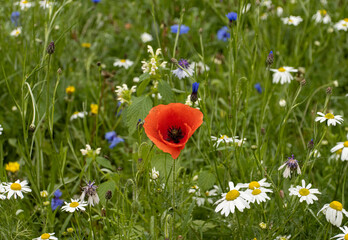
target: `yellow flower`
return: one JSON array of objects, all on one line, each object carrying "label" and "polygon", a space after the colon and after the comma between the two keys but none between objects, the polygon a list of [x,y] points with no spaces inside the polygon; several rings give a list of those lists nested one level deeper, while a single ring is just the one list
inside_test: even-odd
[{"label": "yellow flower", "polygon": [[68,86],[66,89],[66,93],[69,95],[73,94],[75,91],[75,87],[73,86]]},{"label": "yellow flower", "polygon": [[91,43],[83,43],[80,45],[84,48],[90,48],[91,47]]},{"label": "yellow flower", "polygon": [[51,203],[48,201],[47,201],[43,202],[44,207],[45,206],[47,206]]},{"label": "yellow flower", "polygon": [[73,233],[74,229],[73,231],[73,228],[67,228],[67,232],[69,233]]},{"label": "yellow flower", "polygon": [[94,114],[98,114],[98,105],[96,104],[92,104],[90,105],[91,111],[91,113]]},{"label": "yellow flower", "polygon": [[10,171],[10,172],[14,173],[18,171],[19,171],[20,165],[18,162],[9,162],[9,163],[5,165],[5,167],[6,171]]}]

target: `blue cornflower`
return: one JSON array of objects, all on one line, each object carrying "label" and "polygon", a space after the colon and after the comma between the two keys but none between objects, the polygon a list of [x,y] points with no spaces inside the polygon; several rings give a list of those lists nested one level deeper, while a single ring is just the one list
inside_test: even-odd
[{"label": "blue cornflower", "polygon": [[196,82],[192,84],[192,93],[197,93],[198,91],[199,85],[200,84]]},{"label": "blue cornflower", "polygon": [[102,0],[92,0],[93,3],[98,3]]},{"label": "blue cornflower", "polygon": [[54,211],[59,207],[63,205],[64,201],[59,198],[62,196],[62,192],[58,189],[54,192],[54,197],[51,201],[51,205],[52,211]]},{"label": "blue cornflower", "polygon": [[108,132],[105,134],[105,138],[110,144],[109,148],[111,149],[115,147],[118,143],[123,142],[124,142],[124,139],[121,138],[117,136],[116,132],[114,131],[110,131],[112,132]]},{"label": "blue cornflower", "polygon": [[16,28],[19,24],[19,22],[20,12],[16,11],[14,11],[13,13],[12,11],[11,18],[11,22],[15,24]]},{"label": "blue cornflower", "polygon": [[233,12],[229,12],[226,16],[229,20],[230,22],[238,20],[237,19],[237,13]]},{"label": "blue cornflower", "polygon": [[[189,29],[190,29],[189,27],[185,25],[181,25],[180,27],[180,31],[179,35],[188,33]],[[172,25],[171,28],[171,32],[173,33],[177,33],[179,28],[179,25],[175,24],[177,25]]]},{"label": "blue cornflower", "polygon": [[225,26],[223,27],[219,30],[218,30],[217,34],[217,38],[220,40],[225,41],[230,38],[230,33],[228,32],[228,28],[229,27]]},{"label": "blue cornflower", "polygon": [[260,83],[256,83],[254,86],[254,88],[259,92],[257,93],[262,93],[262,88]]},{"label": "blue cornflower", "polygon": [[172,70],[172,73],[180,79],[182,79],[193,75],[194,74],[193,65],[189,64],[189,62],[185,59],[181,59],[177,62],[180,67],[176,68],[178,69]]}]

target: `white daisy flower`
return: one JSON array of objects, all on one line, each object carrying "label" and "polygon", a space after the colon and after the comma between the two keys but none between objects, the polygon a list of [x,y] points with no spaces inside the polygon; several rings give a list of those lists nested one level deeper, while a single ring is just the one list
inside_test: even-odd
[{"label": "white daisy flower", "polygon": [[154,167],[151,172],[150,175],[151,179],[154,180],[158,179],[160,175],[159,176],[159,171],[156,171],[155,167]]},{"label": "white daisy flower", "polygon": [[319,215],[320,212],[323,212],[325,214],[326,218],[327,221],[334,225],[338,227],[340,227],[343,218],[343,214],[347,217],[348,217],[348,213],[343,207],[341,203],[337,201],[333,201],[329,204],[325,204],[321,210],[319,211],[317,215]]},{"label": "white daisy flower", "polygon": [[299,16],[292,16],[288,17],[282,18],[283,23],[288,25],[292,25],[296,26],[302,22],[304,20]]},{"label": "white daisy flower", "polygon": [[26,0],[22,0],[19,2],[15,3],[15,5],[19,5],[21,9],[21,10],[25,10],[33,6],[34,4]]},{"label": "white daisy flower", "polygon": [[43,9],[47,9],[52,7],[53,6],[53,2],[48,0],[43,0],[39,2],[41,8],[42,7]]},{"label": "white daisy flower", "polygon": [[315,122],[320,121],[320,123],[327,121],[328,126],[332,125],[335,126],[336,126],[336,123],[340,124],[344,121],[341,115],[336,115],[336,116],[331,113],[327,113],[326,115],[320,112],[317,112],[318,116],[319,114],[320,116],[315,118]]},{"label": "white daisy flower", "polygon": [[204,205],[204,204],[207,199],[208,203],[213,204],[213,199],[210,197],[217,196],[217,194],[218,186],[214,185],[214,188],[209,191],[206,191],[205,194],[206,197],[202,197],[200,191],[200,189],[198,189],[195,193],[196,196],[192,197],[192,199],[196,201],[197,205],[200,206]]},{"label": "white daisy flower", "polygon": [[338,142],[336,146],[331,149],[332,154],[333,153],[336,153],[337,156],[341,155],[341,160],[344,161],[348,161],[348,140],[344,142]]},{"label": "white daisy flower", "polygon": [[58,238],[53,235],[56,233],[46,233],[42,234],[40,237],[32,239],[35,240],[45,240],[49,239],[54,240],[58,240]]},{"label": "white daisy flower", "polygon": [[20,180],[15,181],[17,182],[12,183],[10,182],[5,184],[4,189],[5,187],[5,193],[9,193],[7,195],[7,199],[10,199],[13,195],[15,200],[16,198],[17,200],[17,196],[21,198],[22,199],[24,198],[23,193],[27,193],[33,191],[29,188],[28,183],[26,180],[20,182]]},{"label": "white daisy flower", "polygon": [[149,34],[145,32],[146,33],[141,34],[141,39],[143,43],[145,43],[153,40],[153,39],[152,35]]},{"label": "white daisy flower", "polygon": [[1,136],[3,132],[3,128],[1,124],[0,125],[0,134]]},{"label": "white daisy flower", "polygon": [[88,144],[86,144],[86,149],[80,149],[81,153],[84,157],[86,155],[90,156],[95,155],[99,155],[101,150],[101,148],[97,148],[96,150],[91,149],[91,146]]},{"label": "white daisy flower", "polygon": [[84,211],[85,211],[85,207],[87,206],[87,202],[83,201],[80,201],[80,199],[71,199],[71,203],[69,203],[65,202],[65,206],[62,207],[62,210],[65,211],[72,213],[79,210]]},{"label": "white daisy flower", "polygon": [[205,72],[205,71],[209,71],[210,70],[209,66],[208,66],[202,62],[197,62],[199,63],[193,62],[191,64],[193,69],[196,71],[197,71],[198,74],[201,74]]},{"label": "white daisy flower", "polygon": [[180,79],[182,79],[193,75],[194,73],[194,69],[192,64],[189,64],[187,60],[183,59],[182,59],[178,61],[178,64],[180,67],[174,70],[172,70],[172,73]]},{"label": "white daisy flower", "polygon": [[273,83],[278,84],[280,81],[280,84],[289,83],[293,80],[293,76],[289,73],[294,72],[298,72],[298,70],[293,68],[293,67],[284,66],[277,69],[270,69],[270,71],[274,72],[273,77]]},{"label": "white daisy flower", "polygon": [[291,156],[293,157],[288,157],[288,160],[282,165],[277,169],[280,170],[285,167],[286,167],[283,173],[283,177],[286,178],[290,178],[293,172],[296,172],[299,176],[301,173],[301,171],[298,162],[294,157],[294,155]]},{"label": "white daisy flower", "polygon": [[211,136],[211,140],[213,141],[217,141],[216,142],[214,145],[214,147],[218,147],[222,141],[223,142],[226,143],[233,142],[233,138],[231,138],[226,135],[220,135],[220,137],[218,138],[214,136]]},{"label": "white daisy flower", "polygon": [[116,66],[121,67],[125,67],[123,68],[127,69],[131,66],[132,66],[134,62],[130,60],[126,59],[117,59],[113,64],[113,66],[118,67]]},{"label": "white daisy flower", "polygon": [[348,18],[344,18],[346,19],[341,20],[334,25],[334,28],[339,31],[341,30],[346,31],[348,30]]},{"label": "white daisy flower", "polygon": [[331,17],[328,15],[326,10],[319,10],[316,12],[317,13],[313,15],[312,19],[314,19],[316,23],[322,23],[327,24],[331,22]]},{"label": "white daisy flower", "polygon": [[221,194],[222,198],[216,202],[214,204],[218,204],[215,210],[215,212],[217,212],[221,211],[221,214],[226,216],[227,217],[230,213],[234,213],[236,207],[241,213],[246,208],[250,209],[249,201],[251,200],[250,196],[246,193],[238,190],[242,187],[243,187],[243,184],[237,184],[235,187],[233,182],[229,182],[229,187],[230,189],[228,193],[225,193]]},{"label": "white daisy flower", "polygon": [[306,201],[308,205],[309,204],[313,204],[315,199],[316,202],[319,199],[313,194],[322,194],[317,190],[319,189],[311,189],[312,184],[308,184],[306,187],[305,180],[302,180],[302,186],[290,187],[289,190],[290,194],[288,195],[294,195],[299,197],[300,198],[300,202]]},{"label": "white daisy flower", "polygon": [[273,240],[289,240],[291,237],[291,235],[285,236],[287,235],[282,235],[284,236],[278,236]]},{"label": "white daisy flower", "polygon": [[122,86],[117,86],[115,91],[118,97],[117,100],[118,100],[122,103],[131,103],[131,94],[136,92],[136,86],[132,86],[131,89],[128,89],[128,86],[126,84],[122,84]]},{"label": "white daisy flower", "polygon": [[21,33],[21,27],[17,27],[17,28],[13,30],[10,34],[11,36],[18,37]]},{"label": "white daisy flower", "polygon": [[86,112],[75,112],[71,115],[70,120],[71,121],[79,118],[83,118],[87,115],[89,114]]},{"label": "white daisy flower", "polygon": [[281,7],[279,5],[276,9],[277,16],[280,17],[283,13],[283,8]]},{"label": "white daisy flower", "polygon": [[262,0],[262,3],[261,1],[260,6],[264,6],[268,8],[271,8],[272,6],[272,1],[270,0]]},{"label": "white daisy flower", "polygon": [[245,192],[249,195],[251,199],[250,201],[251,203],[255,203],[255,201],[259,204],[262,202],[266,202],[267,198],[269,200],[271,199],[267,196],[267,192],[274,192],[270,189],[265,188],[271,186],[271,184],[266,182],[266,178],[265,178],[259,181],[253,181],[248,184],[243,184],[243,187],[246,187],[247,189]]},{"label": "white daisy flower", "polygon": [[347,240],[348,238],[348,227],[346,226],[342,227],[339,227],[340,229],[343,233],[336,235],[330,239],[336,238],[336,240]]}]

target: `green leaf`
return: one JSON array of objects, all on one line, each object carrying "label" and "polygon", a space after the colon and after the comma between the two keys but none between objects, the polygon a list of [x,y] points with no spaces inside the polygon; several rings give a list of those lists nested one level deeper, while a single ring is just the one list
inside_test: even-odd
[{"label": "green leaf", "polygon": [[110,161],[102,157],[98,157],[100,156],[96,157],[96,162],[100,165],[107,168],[112,169],[112,165],[111,165]]},{"label": "green leaf", "polygon": [[174,94],[170,86],[167,82],[162,80],[163,81],[159,81],[158,86],[158,90],[160,94],[161,94],[165,101],[165,102],[169,103],[174,101]]},{"label": "green leaf", "polygon": [[146,72],[147,73],[143,73],[140,77],[139,75],[139,82],[141,82],[150,78],[150,74]]},{"label": "green leaf", "polygon": [[143,92],[147,86],[150,82],[151,80],[151,78],[148,78],[146,79],[140,83],[140,84],[137,88],[136,93],[137,91],[137,96],[140,96]]},{"label": "green leaf", "polygon": [[199,174],[198,183],[199,188],[204,192],[212,188],[216,180],[215,177],[215,175],[207,171],[204,171]]},{"label": "green leaf", "polygon": [[135,131],[137,127],[137,123],[139,119],[144,119],[147,115],[153,105],[152,100],[147,96],[142,96],[140,97],[134,97],[132,100],[132,104],[128,107],[127,114],[127,124],[130,136],[131,135],[135,132]]},{"label": "green leaf", "polygon": [[100,199],[100,201],[104,206],[106,203],[106,201],[105,196],[106,192],[110,190],[112,192],[112,196],[115,197],[114,195],[116,187],[116,183],[114,181],[110,180],[109,181],[102,183],[97,189],[98,195]]}]

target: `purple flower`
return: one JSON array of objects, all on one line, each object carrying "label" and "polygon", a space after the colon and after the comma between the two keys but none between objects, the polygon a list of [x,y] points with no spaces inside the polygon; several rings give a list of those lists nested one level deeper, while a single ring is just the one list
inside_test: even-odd
[{"label": "purple flower", "polygon": [[12,11],[11,18],[11,22],[15,24],[16,28],[19,24],[19,22],[20,12],[16,11],[14,11],[13,13]]},{"label": "purple flower", "polygon": [[115,147],[118,143],[123,142],[124,142],[124,139],[121,138],[117,136],[116,132],[114,131],[110,131],[112,132],[108,132],[105,134],[105,138],[110,144],[109,148],[111,149]]},{"label": "purple flower", "polygon": [[62,196],[62,192],[58,189],[54,192],[54,197],[51,201],[51,205],[52,211],[54,211],[59,207],[63,205],[64,201],[59,198]]},{"label": "purple flower", "polygon": [[230,33],[228,32],[228,28],[229,27],[226,26],[222,27],[219,31],[218,29],[217,36],[217,37],[219,40],[226,41],[230,38]]},{"label": "purple flower", "polygon": [[[188,33],[189,29],[190,29],[189,27],[185,25],[181,25],[180,27],[180,31],[179,35]],[[172,25],[171,28],[171,32],[173,33],[177,33],[179,28],[179,25],[175,24],[177,25]]]},{"label": "purple flower", "polygon": [[254,87],[257,91],[258,93],[262,93],[262,88],[260,83],[256,83],[254,86]]},{"label": "purple flower", "polygon": [[237,19],[237,13],[233,12],[231,12],[226,15],[226,16],[229,20],[230,22],[238,20]]}]

